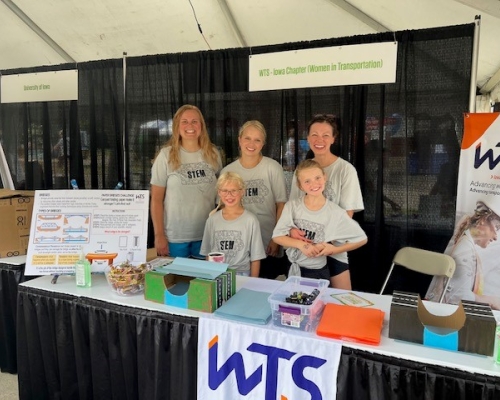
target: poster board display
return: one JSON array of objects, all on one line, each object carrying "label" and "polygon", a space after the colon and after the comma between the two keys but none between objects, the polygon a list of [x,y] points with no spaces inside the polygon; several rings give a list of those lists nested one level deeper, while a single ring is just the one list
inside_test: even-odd
[{"label": "poster board display", "polygon": [[107,265],[125,262],[140,263],[146,261],[149,191],[145,190],[46,190],[35,192],[35,196],[26,263],[25,275],[74,274],[74,265],[82,253],[92,264],[92,272],[103,272]]}]

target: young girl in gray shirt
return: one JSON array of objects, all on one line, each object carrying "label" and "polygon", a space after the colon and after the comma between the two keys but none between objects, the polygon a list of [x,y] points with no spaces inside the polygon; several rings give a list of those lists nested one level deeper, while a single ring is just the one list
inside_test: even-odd
[{"label": "young girl in gray shirt", "polygon": [[235,269],[237,274],[246,276],[259,277],[260,260],[267,256],[263,245],[259,222],[256,216],[241,205],[245,187],[243,179],[237,174],[233,172],[224,172],[217,181],[218,194],[220,198],[220,204],[216,212],[211,215],[206,222],[200,253],[205,256],[212,252],[220,252],[224,254],[224,262],[229,264],[230,268]]},{"label": "young girl in gray shirt", "polygon": [[[350,218],[344,210],[323,195],[326,179],[324,171],[315,160],[304,160],[296,169],[297,184],[301,190],[305,192],[305,196],[287,202],[280,218],[273,233],[273,240],[280,245],[288,248],[286,252],[291,264],[290,275],[299,275],[311,278],[320,278],[329,280],[330,276],[326,261],[326,257],[359,248],[367,242],[367,236],[358,223]],[[291,228],[297,228],[305,232],[306,238],[312,240],[311,244],[291,237],[289,233]]]}]

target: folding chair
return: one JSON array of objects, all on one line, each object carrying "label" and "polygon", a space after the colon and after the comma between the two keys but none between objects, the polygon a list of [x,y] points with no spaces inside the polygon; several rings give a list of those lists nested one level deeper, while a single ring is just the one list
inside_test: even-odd
[{"label": "folding chair", "polygon": [[456,265],[454,260],[451,256],[441,253],[410,247],[404,247],[399,250],[394,257],[390,269],[380,292],[382,294],[388,282],[395,265],[400,265],[414,271],[429,275],[446,277],[446,282],[445,287],[440,297],[439,302],[441,303],[447,290],[449,282],[454,273]]}]

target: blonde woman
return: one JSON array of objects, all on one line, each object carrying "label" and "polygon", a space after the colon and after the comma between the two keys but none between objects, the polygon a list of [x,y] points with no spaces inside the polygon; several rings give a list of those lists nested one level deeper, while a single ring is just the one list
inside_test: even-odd
[{"label": "blonde woman", "polygon": [[219,177],[217,185],[220,202],[218,209],[206,222],[200,254],[207,255],[211,252],[222,252],[225,256],[225,262],[240,275],[259,277],[260,260],[266,257],[261,237],[259,222],[255,215],[244,208],[242,204],[242,199],[244,195],[245,185],[243,180],[238,174],[231,172],[225,172]]},{"label": "blonde woman", "polygon": [[152,166],[151,191],[151,215],[155,237],[155,246],[158,255],[177,257],[192,257],[203,258],[199,253],[205,222],[216,201],[216,184],[217,176],[222,166],[219,152],[210,140],[202,113],[198,108],[192,105],[184,105],[177,110],[173,120],[173,133],[171,138],[158,154]]},{"label": "blonde woman", "polygon": [[262,240],[266,250],[267,257],[261,262],[260,277],[274,279],[279,275],[287,273],[288,265],[282,251],[278,245],[271,240],[273,230],[280,216],[287,198],[284,173],[280,164],[274,160],[262,155],[262,149],[266,142],[266,131],[262,123],[256,120],[249,120],[240,127],[238,138],[240,157],[235,161],[224,168],[222,172],[234,171],[243,178],[246,188],[243,199],[244,208],[255,214],[259,221],[261,230]]},{"label": "blonde woman", "polygon": [[[497,233],[500,228],[500,216],[483,201],[477,201],[474,213],[465,217],[458,226],[455,234],[445,252],[454,258],[456,263],[455,273],[451,279],[444,301],[448,303],[457,303],[462,299],[475,301],[489,304],[493,309],[500,310],[500,303],[499,288],[495,287],[494,294],[484,292],[485,282],[481,259],[476,248],[485,248],[497,239]],[[426,295],[427,299],[432,300],[439,299],[444,287],[444,277],[434,277]]]}]

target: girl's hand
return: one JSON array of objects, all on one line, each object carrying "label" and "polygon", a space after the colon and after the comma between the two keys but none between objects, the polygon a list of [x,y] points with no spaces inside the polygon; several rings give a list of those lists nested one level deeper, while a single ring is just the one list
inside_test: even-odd
[{"label": "girl's hand", "polygon": [[304,237],[305,233],[304,231],[300,230],[297,228],[291,228],[289,234],[290,237],[303,241],[307,243],[312,243],[312,240],[308,239]]},{"label": "girl's hand", "polygon": [[266,250],[266,254],[269,256],[275,257],[278,255],[279,251],[279,245],[277,244],[272,240],[271,240],[268,245]]},{"label": "girl's hand", "polygon": [[336,248],[337,247],[332,244],[327,242],[324,242],[317,245],[322,245],[323,247],[318,256],[327,256],[337,254],[338,252]]},{"label": "girl's hand", "polygon": [[303,254],[307,257],[312,258],[317,256],[320,252],[322,250],[321,247],[318,247],[314,244],[310,243],[306,243],[304,242],[299,248]]}]

